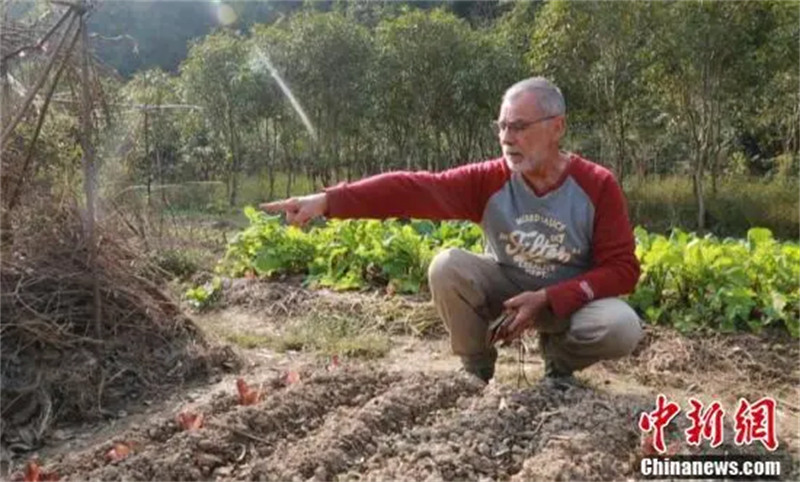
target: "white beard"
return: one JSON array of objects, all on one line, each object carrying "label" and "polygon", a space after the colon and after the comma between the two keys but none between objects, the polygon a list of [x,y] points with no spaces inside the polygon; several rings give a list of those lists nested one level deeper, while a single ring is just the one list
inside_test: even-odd
[{"label": "white beard", "polygon": [[536,167],[537,163],[534,159],[526,159],[523,161],[518,163],[514,163],[508,158],[504,156],[504,159],[509,169],[513,172],[524,172],[533,170]]}]

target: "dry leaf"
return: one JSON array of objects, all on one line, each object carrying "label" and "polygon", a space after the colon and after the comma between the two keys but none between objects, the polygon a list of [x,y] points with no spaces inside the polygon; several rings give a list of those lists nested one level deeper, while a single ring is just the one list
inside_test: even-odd
[{"label": "dry leaf", "polygon": [[40,467],[36,461],[31,460],[27,463],[23,481],[26,482],[39,482],[40,480],[41,471]]},{"label": "dry leaf", "polygon": [[338,355],[333,355],[333,356],[330,363],[327,368],[328,371],[332,371],[336,370],[339,366],[340,365]]},{"label": "dry leaf", "polygon": [[187,411],[183,411],[176,417],[176,421],[181,428],[186,431],[192,430],[196,430],[202,428],[204,423],[204,413],[198,413]]},{"label": "dry leaf", "polygon": [[284,382],[286,386],[298,383],[300,382],[300,376],[298,372],[293,370],[288,372],[287,372],[284,378]]},{"label": "dry leaf", "polygon": [[238,394],[238,400],[240,405],[253,405],[259,402],[261,398],[261,392],[253,389],[249,387],[247,383],[242,378],[238,378],[236,382]]},{"label": "dry leaf", "polygon": [[128,444],[119,442],[114,444],[113,448],[108,451],[105,455],[106,461],[111,462],[117,462],[122,460],[128,457],[131,452],[131,448]]},{"label": "dry leaf", "polygon": [[23,475],[22,479],[16,479],[25,482],[54,482],[59,480],[59,477],[56,472],[43,472],[35,458],[27,462],[25,471]]}]

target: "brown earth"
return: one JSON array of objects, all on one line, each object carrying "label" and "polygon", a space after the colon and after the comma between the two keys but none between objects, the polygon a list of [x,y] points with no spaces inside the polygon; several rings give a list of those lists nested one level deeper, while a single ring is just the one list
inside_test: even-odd
[{"label": "brown earth", "polygon": [[[649,327],[646,338],[631,358],[598,364],[579,374],[579,383],[564,390],[540,382],[541,363],[534,345],[521,355],[516,347],[502,349],[497,379],[486,385],[458,371],[457,359],[449,355],[447,340],[431,327],[426,338],[391,329],[391,352],[380,360],[341,359],[334,367],[329,358],[306,352],[278,353],[265,346],[236,349],[249,363],[242,374],[220,376],[213,385],[188,387],[177,396],[137,406],[104,424],[58,429],[38,454],[41,465],[66,480],[620,480],[639,478],[637,461],[643,456],[642,437],[636,423],[641,413],[654,409],[655,395],[663,392],[685,410],[674,421],[671,436],[676,439],[689,424],[685,414],[690,396],[706,402],[718,399],[726,410],[724,445],[706,453],[764,453],[759,444],[740,447],[733,445],[733,411],[740,396],[752,401],[767,395],[778,400],[777,426],[780,445],[777,453],[787,458],[782,479],[798,480],[799,425],[797,387],[800,380],[797,342],[779,337],[749,335],[686,337],[669,330]],[[279,333],[292,316],[302,316],[317,298],[329,310],[333,298],[338,309],[354,315],[377,313],[376,302],[399,303],[373,294],[337,296],[328,293],[286,289],[264,306],[259,289],[249,285],[247,295],[217,311],[196,317],[197,323],[212,335]],[[263,400],[252,406],[238,406],[234,381],[238,375],[266,391]],[[183,410],[206,415],[202,429],[184,431],[174,419]],[[107,454],[117,442],[131,447],[131,454],[119,461],[107,461]],[[422,309],[425,300],[410,300],[404,310]],[[295,370],[301,381],[287,384],[284,376]],[[696,453],[684,443],[677,447],[677,453]],[[16,461],[11,473],[21,470],[25,459]]]}]

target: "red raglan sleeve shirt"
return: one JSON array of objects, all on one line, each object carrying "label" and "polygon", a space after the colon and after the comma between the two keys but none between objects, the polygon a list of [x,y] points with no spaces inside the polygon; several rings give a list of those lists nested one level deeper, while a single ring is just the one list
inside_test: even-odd
[{"label": "red raglan sleeve shirt", "polygon": [[583,274],[548,287],[546,291],[552,310],[557,316],[564,318],[592,300],[623,295],[633,291],[640,277],[640,265],[635,255],[635,238],[629,220],[627,207],[623,192],[611,173],[603,169],[599,169],[582,179],[585,188],[595,207],[592,239],[591,243],[592,267]]},{"label": "red raglan sleeve shirt", "polygon": [[531,282],[526,288],[532,290],[545,288],[551,308],[558,317],[565,318],[593,299],[620,295],[632,291],[639,277],[639,266],[634,253],[634,240],[622,192],[609,170],[573,154],[562,181],[547,193],[536,194],[519,173],[512,173],[502,159],[470,164],[438,173],[422,172],[397,172],[378,175],[353,183],[343,183],[328,189],[328,216],[336,218],[374,218],[405,217],[431,219],[463,219],[479,223],[484,231],[486,253],[494,257],[498,263],[523,271]]},{"label": "red raglan sleeve shirt", "polygon": [[496,161],[469,164],[437,173],[422,171],[412,172],[400,171],[381,174],[351,183],[341,183],[325,190],[328,196],[328,216],[336,218],[363,218],[382,219],[394,217],[451,220],[469,220],[479,224],[488,197],[504,183],[508,176],[507,168]]}]

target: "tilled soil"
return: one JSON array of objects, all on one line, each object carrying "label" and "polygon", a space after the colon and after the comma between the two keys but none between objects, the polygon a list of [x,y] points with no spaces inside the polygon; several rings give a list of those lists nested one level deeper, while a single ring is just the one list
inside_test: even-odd
[{"label": "tilled soil", "polygon": [[[564,388],[545,383],[520,388],[511,381],[518,366],[512,351],[502,351],[497,380],[487,385],[456,370],[455,357],[436,356],[449,348],[416,338],[391,353],[387,360],[368,362],[346,360],[340,365],[322,366],[309,354],[279,354],[258,347],[245,353],[252,363],[242,376],[266,393],[256,405],[239,406],[233,376],[201,389],[199,398],[187,393],[122,426],[112,425],[101,435],[74,445],[55,446],[41,461],[44,472],[54,472],[64,481],[93,480],[347,480],[639,480],[638,464],[647,449],[637,425],[641,413],[653,411],[656,393],[665,393],[683,405],[689,395],[722,401],[730,412],[739,396],[753,401],[765,395],[779,397],[779,456],[797,448],[795,388],[800,382],[797,345],[790,340],[749,335],[687,338],[672,331],[648,327],[646,338],[629,358],[601,363],[579,376],[583,382]],[[243,333],[275,328],[276,323],[257,308],[252,315],[236,322],[219,315],[211,321]],[[667,437],[671,454],[700,454],[682,441],[688,422],[684,412],[673,420]],[[315,305],[302,294],[287,290],[274,292],[287,317],[304,302],[303,309],[334,310],[331,304]],[[741,447],[733,445],[732,411],[725,418],[725,444],[711,451],[704,447],[702,453],[765,454],[759,444]],[[181,409],[206,416],[203,428],[185,431],[174,419]],[[348,310],[377,310],[375,298],[348,300]],[[784,465],[783,480],[800,480],[800,469],[794,460]],[[131,448],[130,454],[118,461],[108,460],[109,451],[119,443]],[[295,368],[301,381],[290,384],[284,376]],[[12,479],[21,479],[22,460],[14,463]],[[541,367],[535,363],[532,381],[539,378]]]},{"label": "tilled soil", "polygon": [[[428,479],[463,480],[492,479],[547,480],[559,477],[582,480],[604,480],[624,478],[632,473],[628,458],[638,448],[639,436],[632,430],[634,414],[647,403],[644,399],[612,397],[580,386],[563,390],[545,385],[517,391],[510,387],[491,384],[477,397],[462,399],[457,407],[437,413],[432,423],[415,427],[403,433],[386,434],[383,451],[346,475],[353,479],[362,478],[367,480]],[[579,444],[582,456],[595,462],[585,467],[574,467],[575,460],[572,456],[554,458],[548,457],[539,461],[540,456],[565,441]]]},{"label": "tilled soil", "polygon": [[[203,428],[185,431],[173,419],[162,417],[118,434],[115,438],[83,451],[61,455],[44,462],[45,471],[54,471],[64,480],[488,480],[616,480],[637,478],[637,462],[642,455],[640,435],[635,423],[642,412],[652,410],[653,400],[639,396],[616,395],[579,384],[563,388],[542,383],[525,389],[492,383],[486,385],[465,373],[384,371],[352,364],[302,372],[299,382],[287,385],[277,378],[262,382],[267,394],[256,405],[238,406],[234,388],[212,395],[208,400],[188,409],[206,415]],[[107,455],[115,443],[124,443],[133,450],[124,460],[109,461]]]}]

